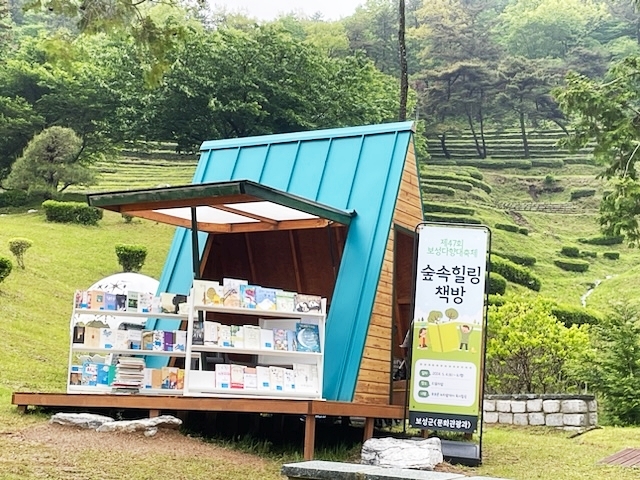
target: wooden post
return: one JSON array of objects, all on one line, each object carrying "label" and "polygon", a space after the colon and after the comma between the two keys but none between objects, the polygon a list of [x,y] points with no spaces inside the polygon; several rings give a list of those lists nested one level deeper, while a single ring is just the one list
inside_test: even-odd
[{"label": "wooden post", "polygon": [[150,418],[154,418],[160,416],[160,410],[158,409],[150,409],[149,412],[149,416]]},{"label": "wooden post", "polygon": [[313,460],[314,455],[315,433],[316,420],[315,415],[311,414],[307,414],[305,418],[304,446],[304,460]]},{"label": "wooden post", "polygon": [[17,409],[18,413],[23,414],[25,414],[27,410],[27,405],[17,405]]},{"label": "wooden post", "polygon": [[367,417],[366,419],[365,417],[364,429],[364,433],[363,442],[373,437],[375,419],[373,418]]}]

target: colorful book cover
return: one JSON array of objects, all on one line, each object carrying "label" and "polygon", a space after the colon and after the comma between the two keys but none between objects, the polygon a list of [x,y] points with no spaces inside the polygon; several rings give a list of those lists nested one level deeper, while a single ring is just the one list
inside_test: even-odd
[{"label": "colorful book cover", "polygon": [[244,335],[244,348],[252,350],[259,350],[261,347],[261,331],[260,327],[253,325],[243,325]]},{"label": "colorful book cover", "polygon": [[295,391],[295,375],[293,370],[291,369],[284,369],[284,391],[288,391],[291,392]]},{"label": "colorful book cover", "polygon": [[231,381],[231,365],[227,364],[217,364],[215,368],[216,386],[217,389],[229,389]]},{"label": "colorful book cover", "polygon": [[219,339],[219,333],[218,335],[220,323],[211,321],[204,321],[204,345],[214,345],[212,346],[218,345]]},{"label": "colorful book cover", "polygon": [[256,307],[256,293],[257,287],[253,285],[240,285],[239,289],[242,308],[255,309]]},{"label": "colorful book cover", "polygon": [[269,366],[269,374],[270,384],[271,390],[280,391],[284,391],[284,368],[275,366]]},{"label": "colorful book cover", "polygon": [[74,296],[74,307],[77,309],[84,308],[84,309],[88,308],[88,299],[87,292],[80,290],[76,290]]},{"label": "colorful book cover", "polygon": [[183,330],[174,330],[174,346],[173,350],[176,351],[185,352],[186,348],[187,332]]},{"label": "colorful book cover", "polygon": [[104,302],[105,310],[114,311],[117,309],[116,294],[105,292],[104,297]]},{"label": "colorful book cover", "polygon": [[238,349],[244,348],[244,331],[243,326],[237,325],[230,325],[230,339],[231,345],[235,348],[240,348]]},{"label": "colorful book cover", "polygon": [[271,329],[260,329],[260,341],[262,349],[270,350],[274,350],[274,331]]},{"label": "colorful book cover", "polygon": [[185,387],[184,386],[185,370],[179,368],[177,372],[177,380],[176,389],[181,390]]},{"label": "colorful book cover", "polygon": [[287,351],[288,349],[287,337],[286,330],[282,329],[274,329],[273,332],[274,346],[274,350],[278,350]]},{"label": "colorful book cover", "polygon": [[322,297],[317,295],[299,294],[294,295],[294,311],[303,313],[310,312],[318,312],[318,313],[322,311]]},{"label": "colorful book cover", "polygon": [[164,332],[159,330],[154,330],[153,333],[153,341],[152,350],[157,351],[164,351]]},{"label": "colorful book cover", "polygon": [[218,333],[219,337],[218,341],[220,346],[227,347],[232,347],[231,338],[231,329],[229,325],[220,324],[218,329]]},{"label": "colorful book cover", "polygon": [[162,367],[161,372],[162,370],[162,384],[161,389],[176,389],[177,383],[178,371],[178,367]]},{"label": "colorful book cover", "polygon": [[297,351],[296,331],[290,330],[286,330],[287,344],[287,350],[292,351]]},{"label": "colorful book cover", "polygon": [[429,323],[427,329],[428,334],[427,343],[427,347],[434,352],[449,352],[458,350],[460,344],[459,339],[459,323],[453,323],[435,324]]},{"label": "colorful book cover", "polygon": [[258,388],[257,371],[255,367],[246,367],[244,370],[244,390],[254,390]]},{"label": "colorful book cover", "polygon": [[144,350],[153,350],[154,340],[154,331],[150,330],[143,330],[141,336],[141,349]]},{"label": "colorful book cover", "polygon": [[230,367],[230,388],[235,389],[244,389],[244,372],[245,366],[232,364]]},{"label": "colorful book cover", "polygon": [[137,311],[140,313],[149,313],[152,311],[152,307],[154,295],[152,293],[144,292],[139,292]]},{"label": "colorful book cover", "polygon": [[126,311],[127,309],[127,295],[123,294],[116,294],[116,310],[119,311]]},{"label": "colorful book cover", "polygon": [[276,310],[286,312],[294,312],[295,305],[294,300],[296,293],[288,291],[278,290],[276,293]]},{"label": "colorful book cover", "polygon": [[81,385],[82,377],[82,365],[72,365],[70,369],[69,385]]},{"label": "colorful book cover", "polygon": [[127,294],[127,306],[126,308],[128,312],[137,312],[138,310],[138,304],[140,292],[134,291],[128,291]]},{"label": "colorful book cover", "polygon": [[176,294],[164,292],[160,294],[160,299],[161,309],[162,313],[177,313],[177,304],[174,302]]},{"label": "colorful book cover", "polygon": [[73,338],[72,343],[77,344],[84,344],[85,342],[85,327],[76,325],[73,329]]},{"label": "colorful book cover", "polygon": [[259,286],[256,289],[256,309],[263,310],[276,310],[276,290],[272,288],[268,288]]},{"label": "colorful book cover", "polygon": [[163,342],[164,351],[173,351],[174,349],[174,335],[173,331],[163,331],[164,337],[164,344]]},{"label": "colorful book cover", "polygon": [[156,389],[161,389],[162,387],[162,370],[159,368],[153,368],[155,369],[151,369],[151,388]]},{"label": "colorful book cover", "polygon": [[320,347],[319,328],[317,324],[299,322],[296,327],[297,351],[320,353]]},{"label": "colorful book cover", "polygon": [[108,328],[100,328],[100,339],[99,348],[110,349],[114,347],[115,339],[115,335],[112,329]]},{"label": "colorful book cover", "polygon": [[219,282],[215,281],[195,279],[193,283],[194,306],[198,307],[215,305],[220,304],[221,300],[218,293]]},{"label": "colorful book cover", "polygon": [[98,364],[90,362],[83,363],[81,381],[82,386],[96,386],[97,384],[98,368]]},{"label": "colorful book cover", "polygon": [[270,376],[269,367],[263,366],[256,366],[257,382],[257,390],[270,390]]},{"label": "colorful book cover", "polygon": [[230,278],[223,278],[223,305],[228,307],[237,308],[241,308],[240,286],[249,284],[247,280],[243,280]]},{"label": "colorful book cover", "polygon": [[92,290],[88,291],[89,307],[87,308],[94,310],[104,310],[105,308],[104,304],[105,302],[104,296],[104,292],[100,290]]},{"label": "colorful book cover", "polygon": [[[126,330],[128,343],[130,349],[137,350],[141,350],[142,334],[142,330],[134,329],[129,329],[131,330]],[[155,342],[155,336],[154,339]]]}]

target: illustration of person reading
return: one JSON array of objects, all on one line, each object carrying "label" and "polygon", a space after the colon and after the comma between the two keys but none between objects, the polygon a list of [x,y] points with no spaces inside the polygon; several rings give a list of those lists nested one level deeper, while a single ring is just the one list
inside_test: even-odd
[{"label": "illustration of person reading", "polygon": [[419,331],[418,344],[418,348],[427,348],[427,329],[423,327]]},{"label": "illustration of person reading", "polygon": [[468,351],[469,349],[468,347],[469,339],[471,332],[471,327],[468,325],[462,325],[459,327],[460,331],[460,343],[459,350],[463,350]]}]

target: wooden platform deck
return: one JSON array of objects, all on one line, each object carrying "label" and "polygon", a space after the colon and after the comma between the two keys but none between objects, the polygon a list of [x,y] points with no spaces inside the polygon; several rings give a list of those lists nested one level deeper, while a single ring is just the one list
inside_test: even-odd
[{"label": "wooden platform deck", "polygon": [[218,412],[284,414],[305,416],[304,437],[304,460],[312,460],[314,456],[316,415],[361,417],[365,419],[364,440],[373,437],[374,419],[402,419],[404,414],[403,407],[399,405],[382,405],[314,400],[292,400],[249,398],[226,398],[155,395],[88,394],[45,393],[28,392],[15,392],[12,396],[12,403],[22,413],[26,412],[28,407],[63,408],[107,408],[148,410],[150,417],[158,416],[164,411],[195,411]]}]

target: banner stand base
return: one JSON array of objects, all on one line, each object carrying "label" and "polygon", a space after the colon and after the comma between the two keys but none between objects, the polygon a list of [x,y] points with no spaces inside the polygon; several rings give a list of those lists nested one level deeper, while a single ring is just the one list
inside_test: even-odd
[{"label": "banner stand base", "polygon": [[458,464],[473,467],[479,466],[482,462],[481,459],[480,448],[478,444],[472,442],[468,442],[447,440],[441,440],[443,456],[444,460],[452,464]]}]

